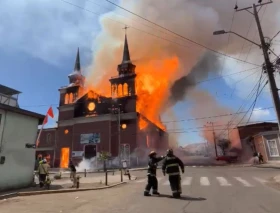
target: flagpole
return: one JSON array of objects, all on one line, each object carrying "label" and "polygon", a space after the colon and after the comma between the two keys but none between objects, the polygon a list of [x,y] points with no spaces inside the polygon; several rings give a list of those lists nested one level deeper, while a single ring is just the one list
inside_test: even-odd
[{"label": "flagpole", "polygon": [[[42,132],[44,125],[44,121],[42,125],[39,133],[36,141],[36,149],[38,147],[39,143],[40,136]],[[45,120],[48,115],[46,113],[46,116],[44,120],[45,122]]]},{"label": "flagpole", "polygon": [[37,148],[39,144],[39,140],[44,126],[48,121],[48,116],[51,116],[49,117],[54,118],[52,107],[51,105],[47,112],[42,124],[41,129],[38,135],[36,142],[36,148]]}]

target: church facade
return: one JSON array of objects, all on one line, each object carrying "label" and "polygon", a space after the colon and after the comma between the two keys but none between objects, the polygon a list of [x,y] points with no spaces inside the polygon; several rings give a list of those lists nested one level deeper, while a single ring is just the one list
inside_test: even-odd
[{"label": "church facade", "polygon": [[[54,167],[67,168],[70,160],[78,163],[84,158],[98,157],[99,153],[104,152],[108,152],[112,160],[120,156],[122,160],[128,161],[131,166],[141,163],[141,159],[146,158],[146,152],[153,149],[160,152],[168,148],[168,136],[165,131],[151,122],[143,115],[136,111],[137,96],[136,91],[135,80],[137,76],[136,71],[136,66],[131,62],[126,34],[125,36],[123,55],[122,62],[117,67],[118,76],[110,79],[111,87],[111,97],[106,97],[98,94],[90,90],[85,93],[83,85],[85,79],[81,72],[79,49],[77,53],[74,71],[68,76],[69,80],[69,85],[59,89],[60,97],[58,110],[59,114],[56,128],[44,129],[40,137],[40,143],[37,149],[37,155],[49,158],[50,164]],[[139,124],[140,119],[145,121],[148,126],[144,129],[140,129]]]}]

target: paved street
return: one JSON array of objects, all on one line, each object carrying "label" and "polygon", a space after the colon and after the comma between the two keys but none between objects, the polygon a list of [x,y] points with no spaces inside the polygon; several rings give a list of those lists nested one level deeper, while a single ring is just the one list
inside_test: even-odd
[{"label": "paved street", "polygon": [[269,178],[280,174],[280,170],[274,169],[255,168],[247,167],[242,168],[224,167],[201,167],[186,167],[186,172],[182,177],[183,199],[173,199],[168,197],[171,193],[169,185],[167,181],[167,177],[163,177],[160,170],[158,171],[159,191],[164,195],[160,197],[144,197],[143,192],[146,182],[146,171],[133,172],[132,174],[138,176],[138,179],[123,186],[106,190],[60,194],[20,197],[4,201],[0,201],[1,213],[12,213],[16,212],[41,213],[53,212],[88,213],[107,213],[111,212],[118,213],[144,213],[149,212],[172,213],[181,213],[185,212],[192,213],[262,213],[266,212],[275,213],[279,213],[279,202],[280,192],[272,187],[268,181]]}]

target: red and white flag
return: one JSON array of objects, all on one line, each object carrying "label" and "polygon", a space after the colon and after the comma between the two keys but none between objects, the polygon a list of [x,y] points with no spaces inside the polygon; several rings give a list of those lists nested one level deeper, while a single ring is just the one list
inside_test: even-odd
[{"label": "red and white flag", "polygon": [[36,142],[36,147],[38,147],[39,143],[39,141],[42,130],[44,126],[44,125],[48,123],[48,116],[52,118],[54,118],[54,115],[52,107],[50,107],[47,112],[42,124],[41,129],[38,135]]},{"label": "red and white flag", "polygon": [[52,107],[50,107],[47,112],[47,116],[51,116],[49,117],[54,118],[54,115]]}]

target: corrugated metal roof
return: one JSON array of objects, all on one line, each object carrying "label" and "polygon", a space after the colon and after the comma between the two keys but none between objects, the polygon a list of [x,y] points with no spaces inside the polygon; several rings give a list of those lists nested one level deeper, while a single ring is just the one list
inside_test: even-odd
[{"label": "corrugated metal roof", "polygon": [[7,95],[11,95],[20,94],[21,92],[14,89],[8,87],[1,84],[0,85],[0,93]]}]

